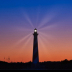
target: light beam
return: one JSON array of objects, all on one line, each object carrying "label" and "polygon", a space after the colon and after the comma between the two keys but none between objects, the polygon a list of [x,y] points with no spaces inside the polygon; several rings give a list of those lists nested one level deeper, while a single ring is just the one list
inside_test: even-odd
[{"label": "light beam", "polygon": [[33,29],[34,27],[30,19],[26,13],[24,15],[29,23],[32,27]]},{"label": "light beam", "polygon": [[19,40],[16,44],[17,45],[23,41],[28,37],[32,34],[31,33],[29,34],[23,38]]}]

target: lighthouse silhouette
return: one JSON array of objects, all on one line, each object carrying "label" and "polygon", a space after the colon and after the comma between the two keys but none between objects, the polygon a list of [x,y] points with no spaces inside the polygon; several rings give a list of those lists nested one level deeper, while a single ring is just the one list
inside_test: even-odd
[{"label": "lighthouse silhouette", "polygon": [[35,64],[39,63],[39,59],[38,48],[38,38],[37,37],[38,35],[36,27],[34,30],[33,36],[34,34],[34,38],[33,47],[33,59],[32,60],[34,61],[31,61]]}]

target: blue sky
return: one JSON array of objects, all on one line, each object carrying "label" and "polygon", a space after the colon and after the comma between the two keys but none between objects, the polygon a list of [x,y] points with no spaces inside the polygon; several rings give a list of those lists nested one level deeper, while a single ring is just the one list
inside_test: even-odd
[{"label": "blue sky", "polygon": [[72,4],[72,0],[0,0],[0,8],[7,8],[20,7],[27,7],[40,6],[48,6],[58,4],[70,4],[68,5]]}]

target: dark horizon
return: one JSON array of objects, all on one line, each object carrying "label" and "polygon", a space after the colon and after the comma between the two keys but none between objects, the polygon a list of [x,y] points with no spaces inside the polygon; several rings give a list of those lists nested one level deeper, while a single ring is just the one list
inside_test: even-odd
[{"label": "dark horizon", "polygon": [[1,62],[0,60],[0,70],[72,70],[72,60],[69,61],[66,59],[64,60],[60,62],[61,61],[55,62],[48,61],[46,62],[40,62],[36,64],[33,64],[32,62],[24,63],[20,62],[14,63],[16,62],[11,63]]},{"label": "dark horizon", "polygon": [[[72,60],[63,59],[65,60],[57,61],[42,61],[45,62],[57,62],[68,61],[72,61]],[[1,61],[0,59],[0,62],[12,63],[16,63],[18,62],[14,62],[8,61],[10,62],[6,61]],[[22,61],[17,63],[28,63],[33,61],[23,62]],[[43,63],[41,62],[39,61],[39,63]]]}]

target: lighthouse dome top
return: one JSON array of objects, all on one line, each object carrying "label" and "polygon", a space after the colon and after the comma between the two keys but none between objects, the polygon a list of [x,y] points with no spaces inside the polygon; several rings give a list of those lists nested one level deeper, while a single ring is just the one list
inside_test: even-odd
[{"label": "lighthouse dome top", "polygon": [[35,27],[34,32],[37,32],[37,29]]}]

